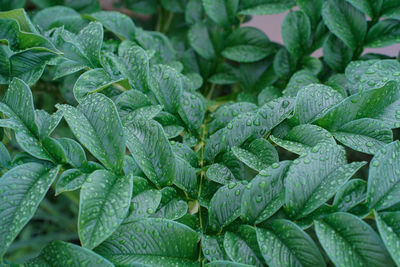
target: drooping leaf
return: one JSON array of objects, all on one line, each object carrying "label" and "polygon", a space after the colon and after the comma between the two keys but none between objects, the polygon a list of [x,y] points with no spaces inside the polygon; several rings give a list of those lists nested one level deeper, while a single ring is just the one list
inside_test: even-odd
[{"label": "drooping leaf", "polygon": [[348,213],[337,212],[339,213],[333,213],[315,221],[315,229],[319,240],[322,246],[334,264],[340,266],[361,266],[365,265],[378,266],[395,266],[381,240],[374,230],[366,223],[357,217]]},{"label": "drooping leaf", "polygon": [[80,197],[80,203],[78,225],[78,230],[81,242],[83,246],[92,249],[97,246],[109,237],[118,227],[122,222],[128,212],[132,193],[132,176],[127,176],[119,177],[109,171],[103,170],[98,170],[89,175],[82,187]]},{"label": "drooping leaf", "polygon": [[354,162],[346,165],[345,150],[340,146],[328,143],[321,143],[313,147],[311,151],[295,160],[289,169],[286,178],[286,209],[291,218],[300,218],[305,216],[313,211],[333,196],[336,191],[361,167],[367,162]]},{"label": "drooping leaf", "polygon": [[0,255],[3,256],[7,249],[18,234],[33,216],[37,208],[55,179],[60,167],[49,168],[38,163],[28,163],[16,167],[10,170],[1,177],[0,182],[0,192],[2,196],[0,199],[0,214],[2,219],[0,221],[0,239],[2,244],[0,248]]}]

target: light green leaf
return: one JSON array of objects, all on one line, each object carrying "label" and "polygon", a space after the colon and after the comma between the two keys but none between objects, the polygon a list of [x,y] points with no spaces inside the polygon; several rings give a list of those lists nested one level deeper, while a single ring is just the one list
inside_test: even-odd
[{"label": "light green leaf", "polygon": [[293,12],[289,12],[285,17],[282,23],[282,38],[286,48],[295,58],[299,58],[306,54],[308,49],[310,36],[311,36],[311,25],[310,21],[308,17],[304,12],[300,11],[295,11]]},{"label": "light green leaf", "polygon": [[136,162],[149,179],[157,186],[162,186],[171,184],[173,182],[175,174],[175,161],[171,161],[174,157],[171,147],[160,124],[154,121],[148,121],[141,119],[137,119],[126,126],[125,131],[127,138],[127,146]]},{"label": "light green leaf", "polygon": [[38,32],[30,20],[29,17],[23,8],[18,8],[20,9],[16,9],[8,11],[0,12],[0,19],[13,19],[17,21],[21,30],[25,32],[31,33],[35,33],[37,34]]},{"label": "light green leaf", "polygon": [[122,222],[128,212],[132,193],[132,176],[126,176],[120,177],[106,170],[97,170],[90,175],[82,186],[80,197],[80,202],[78,224],[78,231],[81,243],[85,247],[92,249],[97,246],[109,237],[118,227]]},{"label": "light green leaf", "polygon": [[367,188],[367,184],[364,180],[358,179],[352,179],[346,183],[340,188],[336,194],[332,205],[339,211],[343,211],[344,212],[349,210],[360,203],[364,201],[366,197]]},{"label": "light green leaf", "polygon": [[206,14],[216,23],[221,26],[228,28],[234,24],[239,3],[239,0],[202,0],[203,4]]},{"label": "light green leaf", "polygon": [[374,212],[379,232],[386,247],[389,252],[398,266],[400,263],[400,251],[399,247],[400,241],[400,224],[399,226],[400,218],[400,212],[379,212],[381,213]]},{"label": "light green leaf", "polygon": [[295,5],[295,2],[291,0],[245,0],[244,2],[243,0],[241,11],[240,9],[240,14],[245,15],[267,15],[281,13],[291,8]]},{"label": "light green leaf", "polygon": [[63,111],[64,117],[76,137],[99,161],[103,163],[106,168],[119,172],[121,170],[125,153],[125,138],[123,128],[114,103],[104,95],[95,93],[87,96],[76,108],[68,105],[57,105],[57,108]]},{"label": "light green leaf", "polygon": [[391,206],[399,202],[400,188],[400,178],[399,174],[400,170],[400,163],[398,159],[400,155],[400,141],[395,141],[380,149],[375,155],[371,161],[369,172],[368,184],[367,201],[369,204],[370,209],[382,210]]},{"label": "light green leaf", "polygon": [[192,26],[191,27],[188,32],[188,39],[189,43],[194,50],[201,56],[206,59],[211,60],[215,58],[216,56],[216,52],[213,44],[210,37],[210,34],[205,23],[203,22],[198,22]]},{"label": "light green leaf", "polygon": [[121,39],[134,40],[136,28],[134,23],[131,18],[126,15],[119,12],[113,11],[101,11],[99,12],[93,13],[87,16],[88,18],[93,19],[102,23],[105,28],[115,34]]},{"label": "light green leaf", "polygon": [[95,252],[105,257],[115,264],[120,265],[132,265],[137,263],[148,264],[152,266],[168,265],[169,266],[185,266],[192,267],[201,265],[197,260],[198,253],[197,250],[197,244],[199,240],[198,234],[193,230],[182,224],[168,220],[156,218],[146,218],[130,223],[122,225],[111,237],[96,248]]},{"label": "light green leaf", "polygon": [[2,218],[0,221],[0,239],[1,243],[0,252],[0,256],[3,256],[7,249],[18,234],[33,216],[37,208],[55,179],[60,167],[55,167],[51,169],[38,163],[28,163],[15,167],[3,175],[0,180],[0,192],[2,196],[0,199],[0,217]]},{"label": "light green leaf", "polygon": [[172,199],[163,205],[156,211],[152,217],[164,218],[167,219],[172,220],[176,220],[183,217],[187,213],[188,209],[188,203],[182,200]]},{"label": "light green leaf", "polygon": [[373,229],[366,223],[357,217],[348,213],[337,212],[326,216],[319,220],[315,221],[315,228],[319,241],[333,263],[337,266],[352,266],[356,267],[361,266],[395,266],[379,237]]},{"label": "light green leaf", "polygon": [[251,168],[257,171],[261,171],[274,163],[278,163],[279,159],[278,153],[273,145],[263,138],[259,138],[252,141],[246,148],[232,147],[232,151],[235,156],[241,161]]},{"label": "light green leaf", "polygon": [[312,239],[297,225],[290,221],[282,219],[277,219],[268,224],[263,228],[257,228],[257,239],[262,255],[269,266],[327,266],[318,248]]},{"label": "light green leaf", "polygon": [[313,147],[319,143],[324,142],[328,143],[335,144],[335,140],[333,138],[331,133],[324,129],[318,126],[314,125],[307,124],[303,124],[294,127],[285,135],[283,139],[271,135],[270,138],[274,143],[293,153],[301,155],[306,153],[310,151]]},{"label": "light green leaf", "polygon": [[100,266],[110,267],[114,266],[112,263],[93,252],[85,248],[78,246],[74,244],[61,241],[54,241],[49,244],[43,249],[38,257],[27,262],[22,265],[27,266],[49,266],[53,267],[60,266],[64,266],[79,267],[84,265],[90,267]]},{"label": "light green leaf", "polygon": [[221,53],[225,58],[239,62],[245,63],[258,61],[266,57],[274,52],[275,48],[273,44],[269,40],[267,36],[260,30],[256,28],[250,27],[242,27],[233,31],[228,37],[224,49]]},{"label": "light green leaf", "polygon": [[366,20],[365,15],[358,10],[354,7],[344,0],[328,0],[324,2],[322,13],[323,18],[325,23],[329,30],[344,42],[348,46],[354,51],[363,43],[367,30],[367,24]]},{"label": "light green leaf", "polygon": [[286,179],[286,209],[290,217],[295,218],[302,218],[316,209],[332,197],[340,187],[367,162],[354,162],[346,165],[346,159],[345,150],[340,146],[328,143],[321,143],[313,147],[309,153],[303,155],[298,159],[296,159],[290,167]]},{"label": "light green leaf", "polygon": [[237,180],[234,176],[230,169],[224,165],[223,164],[215,163],[210,166],[207,170],[206,175],[209,179],[215,182],[226,185],[227,184],[231,182],[236,182]]},{"label": "light green leaf", "polygon": [[278,164],[274,164],[262,171],[255,177],[251,181],[246,188],[243,194],[241,202],[241,217],[245,222],[257,224],[264,221],[274,214],[280,208],[281,208],[285,201],[284,182],[283,178],[284,178],[290,164],[290,161],[283,161]]},{"label": "light green leaf", "polygon": [[73,91],[75,97],[78,102],[80,102],[89,94],[95,93],[99,92],[108,87],[125,79],[122,78],[114,79],[103,69],[96,68],[98,69],[93,69],[83,73],[78,79],[74,85]]},{"label": "light green leaf", "polygon": [[52,6],[54,7],[49,7],[41,10],[34,15],[33,19],[33,23],[37,26],[44,31],[50,30],[50,29],[55,27],[64,26],[68,30],[75,33],[79,32],[87,23],[80,15],[78,12],[71,8],[66,6]]},{"label": "light green leaf", "polygon": [[226,232],[224,238],[224,247],[227,254],[232,261],[240,263],[247,264],[254,266],[265,266],[262,260],[262,256],[257,243],[257,238],[255,228],[247,225],[241,225],[235,233],[230,232]]},{"label": "light green leaf", "polygon": [[[234,221],[234,220],[240,216],[241,199],[245,188],[247,183],[245,180],[241,182],[232,182],[218,189],[212,198],[209,205],[209,221],[210,227],[214,230],[218,230]],[[229,201],[225,200],[229,199]]]},{"label": "light green leaf", "polygon": [[368,154],[375,154],[379,149],[383,147],[387,144],[393,141],[393,134],[390,128],[386,127],[385,123],[374,119],[365,118],[352,121],[347,123],[340,128],[332,132],[333,136],[340,142],[349,147],[355,150]]},{"label": "light green leaf", "polygon": [[357,88],[359,92],[360,91],[374,89],[381,87],[387,84],[388,81],[395,81],[400,82],[400,74],[399,76],[400,68],[400,62],[396,60],[387,59],[385,60],[379,60],[375,62],[371,60],[373,64],[364,71],[360,77],[360,83]]}]

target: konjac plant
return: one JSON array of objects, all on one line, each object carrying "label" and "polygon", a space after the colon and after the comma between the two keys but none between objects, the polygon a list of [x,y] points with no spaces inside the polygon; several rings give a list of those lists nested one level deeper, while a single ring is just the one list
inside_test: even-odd
[{"label": "konjac plant", "polygon": [[[0,266],[106,266],[205,266],[209,267],[288,266],[322,267],[327,266],[400,266],[400,57],[368,52],[364,48],[377,48],[400,43],[400,0],[119,0],[114,11],[103,11],[98,0],[0,0],[0,249]],[[263,31],[246,25],[253,15],[267,15],[286,12],[281,28],[284,45],[270,41]]]}]

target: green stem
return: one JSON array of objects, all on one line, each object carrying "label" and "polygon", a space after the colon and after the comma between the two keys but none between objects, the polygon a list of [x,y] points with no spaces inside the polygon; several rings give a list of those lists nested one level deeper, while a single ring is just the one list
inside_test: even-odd
[{"label": "green stem", "polygon": [[163,28],[162,33],[166,34],[168,31],[174,16],[174,13],[170,12],[168,12],[168,15]]},{"label": "green stem", "polygon": [[210,100],[213,94],[214,90],[216,86],[217,85],[213,83],[211,86],[206,98],[209,100]]},{"label": "green stem", "polygon": [[160,6],[157,10],[157,18],[156,29],[155,29],[156,31],[161,32],[162,22],[163,17],[162,14],[162,9]]}]

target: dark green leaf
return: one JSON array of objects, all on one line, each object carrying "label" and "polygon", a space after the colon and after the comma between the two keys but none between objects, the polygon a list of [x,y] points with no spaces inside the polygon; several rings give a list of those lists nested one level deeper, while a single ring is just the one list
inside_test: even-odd
[{"label": "dark green leaf", "polygon": [[121,39],[133,40],[135,36],[135,29],[136,31],[135,25],[131,19],[131,18],[121,13],[113,11],[101,11],[94,13],[90,14],[88,17],[97,21],[101,22],[105,28],[115,34]]},{"label": "dark green leaf", "polygon": [[295,58],[299,58],[304,55],[305,55],[308,49],[309,41],[311,33],[311,26],[310,21],[308,17],[304,12],[300,11],[295,11],[287,14],[284,19],[282,23],[282,38],[285,45],[287,49]]},{"label": "dark green leaf", "polygon": [[294,1],[290,0],[246,0],[241,2],[242,6],[242,7],[240,11],[240,14],[247,15],[267,15],[281,13],[291,8],[295,5]]},{"label": "dark green leaf", "polygon": [[400,31],[399,20],[390,19],[386,20],[380,21],[372,27],[368,32],[366,39],[366,47],[380,47],[389,46],[400,42]]},{"label": "dark green leaf", "polygon": [[206,59],[210,60],[216,57],[216,52],[214,48],[214,46],[211,40],[209,32],[205,23],[203,22],[198,22],[192,26],[189,30],[188,35],[188,39],[191,46],[198,54]]},{"label": "dark green leaf", "polygon": [[365,181],[360,179],[352,179],[345,184],[340,188],[335,196],[334,200],[332,205],[339,211],[343,211],[344,212],[349,210],[360,203],[364,201],[366,197],[367,185]]},{"label": "dark green leaf", "polygon": [[353,52],[350,47],[349,47],[344,43],[339,38],[332,34],[330,34],[324,43],[323,48],[324,59],[328,66],[334,70],[338,72],[343,72],[345,68],[352,59],[353,57]]},{"label": "dark green leaf", "polygon": [[383,4],[384,0],[346,0],[350,3],[355,7],[369,16],[369,17],[374,19],[375,18],[379,17],[382,5],[382,2]]},{"label": "dark green leaf", "polygon": [[205,11],[208,16],[217,24],[227,28],[231,27],[235,20],[236,14],[238,8],[239,0],[202,0]]}]

